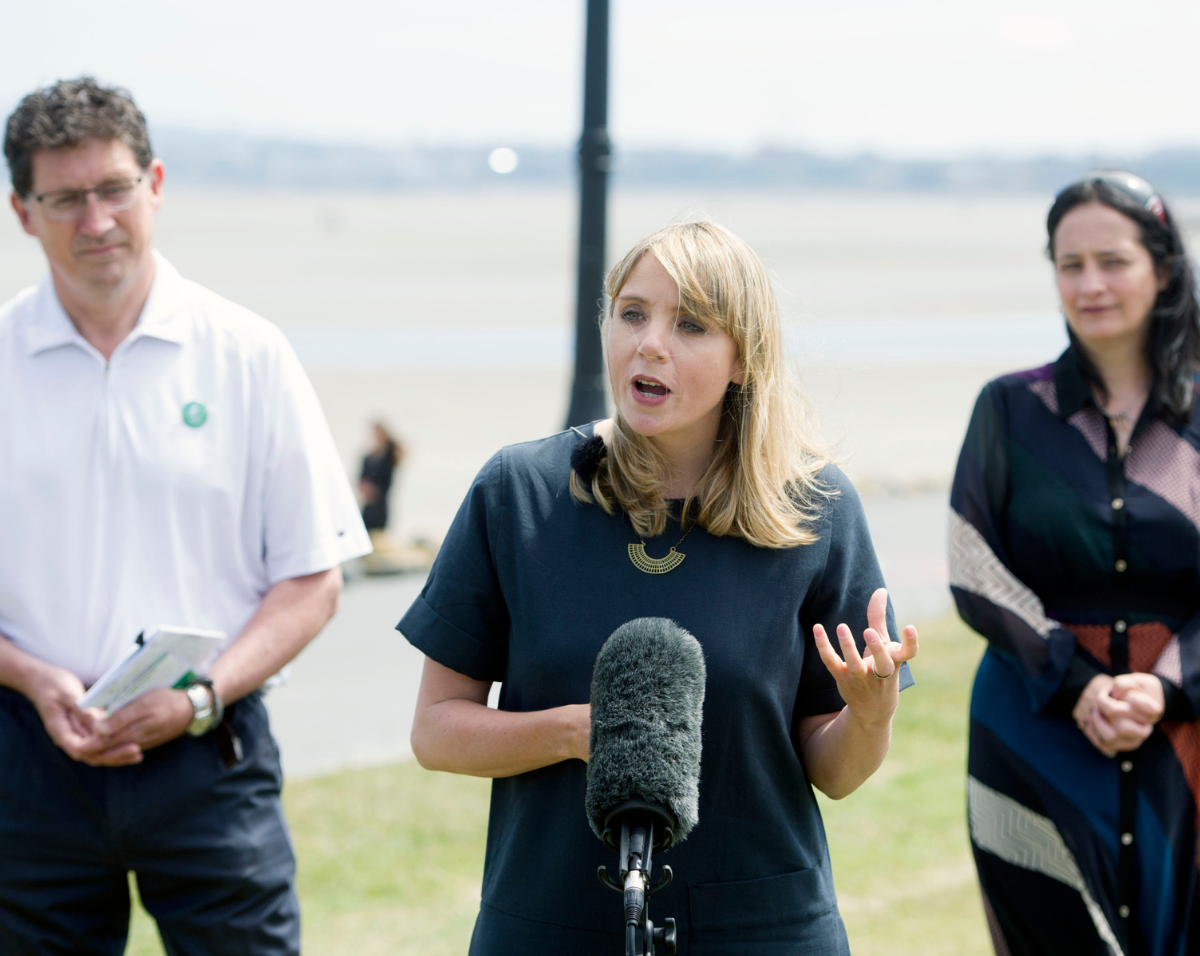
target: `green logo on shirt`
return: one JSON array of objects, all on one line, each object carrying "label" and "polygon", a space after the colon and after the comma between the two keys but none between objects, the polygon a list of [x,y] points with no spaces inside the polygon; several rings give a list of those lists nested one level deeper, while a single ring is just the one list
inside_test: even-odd
[{"label": "green logo on shirt", "polygon": [[183,422],[188,426],[194,428],[198,428],[206,422],[207,418],[207,411],[205,407],[202,403],[193,401],[188,403],[183,406],[182,413]]}]

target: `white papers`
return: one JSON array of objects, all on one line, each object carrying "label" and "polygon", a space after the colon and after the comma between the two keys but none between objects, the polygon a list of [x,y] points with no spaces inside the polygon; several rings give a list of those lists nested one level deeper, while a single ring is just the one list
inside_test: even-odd
[{"label": "white papers", "polygon": [[82,708],[104,708],[110,715],[149,690],[187,685],[206,672],[224,647],[226,633],[160,625],[144,636],[143,643],[99,678],[77,703]]}]

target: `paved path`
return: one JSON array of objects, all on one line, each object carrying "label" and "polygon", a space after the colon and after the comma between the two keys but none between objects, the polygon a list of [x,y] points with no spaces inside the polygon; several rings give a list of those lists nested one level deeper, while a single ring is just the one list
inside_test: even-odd
[{"label": "paved path", "polygon": [[423,657],[393,628],[423,586],[424,574],[386,578],[361,579],[348,582],[338,615],[293,664],[289,681],[269,694],[267,701],[286,776],[309,776],[346,767],[384,763],[412,756],[408,742]]},{"label": "paved path", "polygon": [[[293,664],[290,682],[269,694],[268,703],[288,776],[309,776],[346,767],[385,763],[410,757],[409,734],[423,658],[393,628],[422,588],[423,574],[390,578],[358,579],[347,584],[340,611],[323,634]],[[949,610],[944,549],[946,522],[946,495],[942,492],[894,497],[875,496],[864,499],[874,540],[901,624],[937,617]]]}]

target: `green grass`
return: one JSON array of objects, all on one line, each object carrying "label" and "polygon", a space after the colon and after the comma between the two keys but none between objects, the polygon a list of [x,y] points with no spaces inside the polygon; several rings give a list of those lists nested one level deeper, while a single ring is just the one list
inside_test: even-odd
[{"label": "green grass", "polygon": [[[465,952],[479,904],[490,781],[428,772],[411,762],[391,766],[343,772],[315,779],[288,782],[283,796],[298,860],[297,887],[302,907],[303,951],[315,954],[458,956]],[[152,923],[139,906],[135,910],[128,951],[131,956],[161,956],[163,951]]]},{"label": "green grass", "polygon": [[950,956],[991,953],[966,830],[966,741],[968,692],[985,643],[954,618],[921,627],[921,651],[914,670],[919,684],[903,694],[894,724],[892,748],[882,768],[856,792],[842,801],[820,800],[829,841],[839,903],[855,956]]},{"label": "green grass", "polygon": [[[984,644],[954,619],[923,626],[917,686],[902,696],[889,757],[877,775],[844,801],[821,800],[832,855],[839,900],[855,956],[952,956],[990,952],[967,840],[965,820],[965,756],[966,710],[971,678]],[[424,772],[414,762],[376,769],[348,771],[317,779],[289,782],[284,795],[299,862],[298,889],[302,901],[305,953],[339,953],[438,956],[465,953],[478,903],[487,812],[488,781]],[[154,926],[138,907],[135,913],[129,950],[131,956],[162,956]]]}]

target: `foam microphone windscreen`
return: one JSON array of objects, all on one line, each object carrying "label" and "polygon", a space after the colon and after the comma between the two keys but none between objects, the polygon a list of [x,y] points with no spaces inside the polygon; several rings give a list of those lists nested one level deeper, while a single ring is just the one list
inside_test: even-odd
[{"label": "foam microphone windscreen", "polygon": [[686,630],[666,618],[638,618],[620,626],[605,642],[595,662],[591,692],[590,759],[587,772],[586,809],[593,832],[602,838],[607,816],[624,801],[635,797],[664,805],[677,819],[670,843],[682,841],[698,820],[698,793],[701,753],[701,729],[706,673],[703,653],[698,641]]}]

